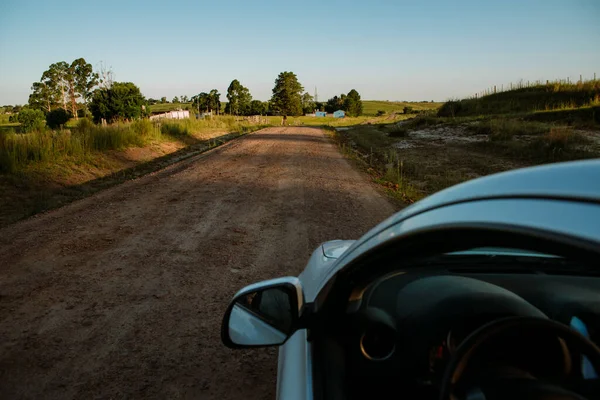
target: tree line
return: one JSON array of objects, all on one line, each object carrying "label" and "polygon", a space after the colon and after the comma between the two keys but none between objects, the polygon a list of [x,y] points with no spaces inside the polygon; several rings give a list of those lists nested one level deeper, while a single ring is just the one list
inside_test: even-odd
[{"label": "tree line", "polygon": [[[79,58],[70,63],[63,61],[52,64],[42,74],[40,80],[32,84],[28,104],[22,108],[13,107],[12,111],[19,111],[15,117],[25,131],[38,128],[46,124],[52,128],[63,126],[70,118],[78,118],[82,116],[91,116],[96,123],[103,121],[110,123],[122,120],[131,120],[150,115],[151,105],[168,102],[165,96],[159,100],[145,98],[138,87],[133,82],[114,82],[112,70],[102,67],[96,72],[84,58]],[[232,115],[275,115],[298,116],[320,110],[332,112],[342,108],[350,115],[359,115],[363,112],[359,93],[353,89],[346,95],[336,96],[325,103],[316,103],[310,93],[306,92],[293,72],[280,72],[275,81],[271,99],[265,102],[253,99],[249,89],[237,79],[231,81],[226,94],[227,101],[223,111],[218,90],[214,89],[189,97],[185,95],[171,99],[173,103],[190,103],[191,109],[200,112],[226,113]]]}]

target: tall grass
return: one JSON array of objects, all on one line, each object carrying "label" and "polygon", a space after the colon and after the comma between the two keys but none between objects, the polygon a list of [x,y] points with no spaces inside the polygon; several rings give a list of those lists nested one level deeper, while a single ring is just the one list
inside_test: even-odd
[{"label": "tall grass", "polygon": [[48,130],[23,134],[10,133],[0,133],[0,171],[7,172],[14,172],[30,163],[43,162],[52,162],[69,157],[83,158],[93,152],[124,149],[130,147],[140,147],[158,140],[180,140],[185,139],[194,140],[203,139],[203,133],[218,131],[244,133],[261,126],[231,117],[220,117],[206,120],[187,119],[183,120],[171,120],[152,122],[148,120],[140,120],[129,123],[120,123],[104,127],[96,125],[86,119],[81,119],[76,128],[56,131]]},{"label": "tall grass", "polygon": [[544,84],[537,84],[506,91],[488,94],[484,96],[450,101],[444,104],[438,111],[438,115],[443,117],[519,113],[523,113],[539,111],[563,110],[589,106],[600,106],[600,80],[591,80],[586,82],[570,83],[557,81]]},{"label": "tall grass", "polygon": [[492,119],[482,121],[475,125],[471,125],[470,128],[474,134],[478,134],[489,135],[490,140],[494,141],[503,140],[509,140],[516,136],[529,135],[538,135],[546,133],[551,130],[551,125],[539,122],[533,122],[510,119]]}]

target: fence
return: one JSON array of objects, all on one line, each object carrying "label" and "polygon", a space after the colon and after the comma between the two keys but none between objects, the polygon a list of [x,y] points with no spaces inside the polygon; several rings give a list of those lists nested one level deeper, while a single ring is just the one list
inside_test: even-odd
[{"label": "fence", "polygon": [[543,81],[543,80],[528,81],[521,80],[515,83],[504,84],[491,86],[491,87],[476,93],[468,98],[479,98],[490,95],[513,90],[550,85],[565,85],[582,84],[585,82],[597,82],[597,77],[595,72],[592,79],[584,81],[581,74],[578,81],[574,82],[568,77],[566,79],[548,80]]}]

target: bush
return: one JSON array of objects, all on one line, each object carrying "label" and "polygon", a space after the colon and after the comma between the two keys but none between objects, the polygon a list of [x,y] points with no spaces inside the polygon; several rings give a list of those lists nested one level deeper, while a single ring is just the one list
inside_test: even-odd
[{"label": "bush", "polygon": [[547,134],[540,138],[538,142],[548,150],[553,152],[560,151],[570,150],[574,145],[579,144],[586,143],[587,139],[576,133],[571,128],[552,128]]},{"label": "bush", "polygon": [[378,116],[382,116],[386,114],[387,113],[383,110],[378,110],[376,115]]},{"label": "bush", "polygon": [[408,135],[408,130],[406,127],[398,126],[389,132],[388,136],[393,137],[407,137]]},{"label": "bush", "polygon": [[529,135],[538,135],[546,133],[550,131],[550,126],[544,123],[515,120],[497,119],[493,119],[491,120],[483,121],[471,128],[474,134],[481,135],[489,135],[491,141],[496,141],[511,140],[514,136]]},{"label": "bush", "polygon": [[43,112],[39,110],[28,109],[24,109],[19,112],[17,117],[17,121],[21,124],[21,128],[22,132],[38,131],[43,129],[45,125],[45,117]]},{"label": "bush", "polygon": [[437,115],[440,117],[451,117],[453,118],[462,111],[462,102],[459,100],[450,100],[443,104],[438,111]]},{"label": "bush", "polygon": [[62,126],[68,122],[71,117],[71,114],[62,108],[57,109],[53,110],[46,114],[46,124],[52,129],[56,129]]},{"label": "bush", "polygon": [[108,89],[103,88],[95,90],[89,108],[93,116],[95,122],[97,123],[104,119],[109,123],[121,120],[130,120],[138,118],[144,115],[146,111],[144,110],[146,102],[138,87],[132,83],[128,82],[122,83],[116,82]]},{"label": "bush", "polygon": [[413,107],[405,106],[403,109],[404,114],[411,114],[413,111]]}]

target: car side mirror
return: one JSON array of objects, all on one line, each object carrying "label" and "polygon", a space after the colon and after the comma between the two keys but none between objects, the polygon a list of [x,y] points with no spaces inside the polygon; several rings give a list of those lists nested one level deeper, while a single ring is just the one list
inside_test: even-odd
[{"label": "car side mirror", "polygon": [[282,345],[298,328],[298,323],[304,302],[304,296],[300,281],[294,277],[285,277],[261,282],[245,287],[236,294],[230,304],[224,316],[221,329],[221,337],[224,344],[231,348],[241,348],[275,346]]}]

